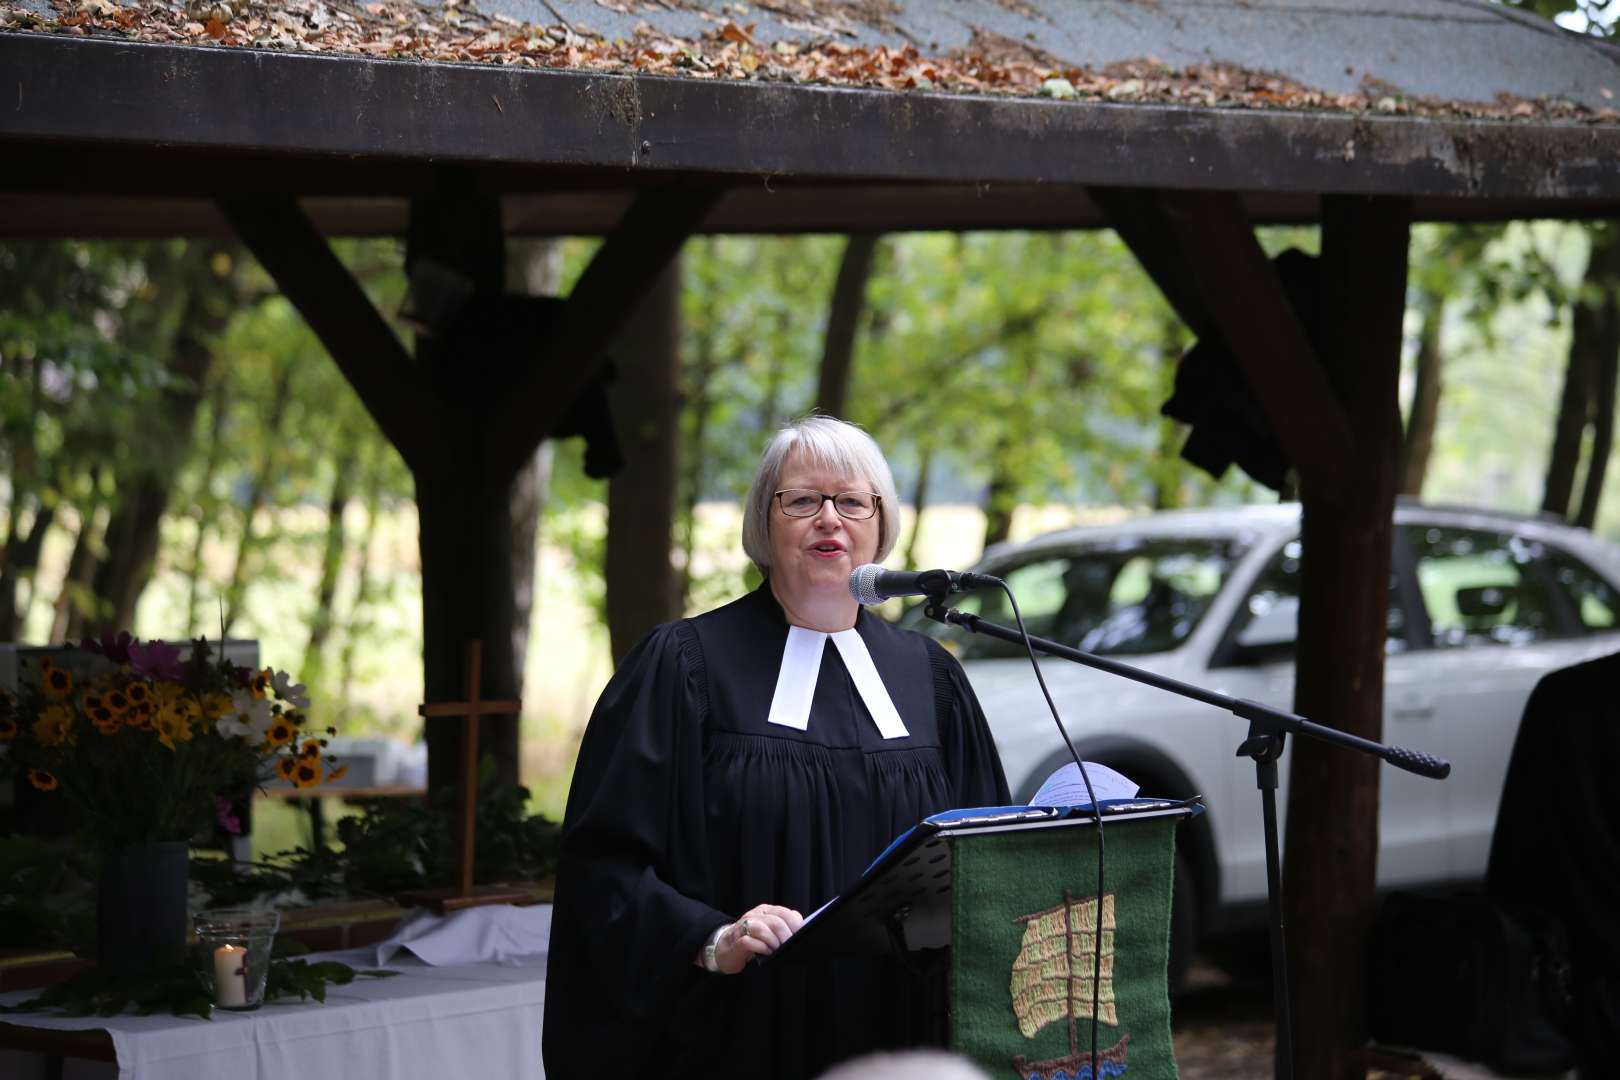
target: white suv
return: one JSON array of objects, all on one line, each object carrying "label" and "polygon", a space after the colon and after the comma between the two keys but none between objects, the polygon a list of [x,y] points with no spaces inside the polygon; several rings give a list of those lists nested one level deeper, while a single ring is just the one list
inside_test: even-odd
[{"label": "white suv", "polygon": [[[1560,522],[1402,502],[1396,509],[1385,674],[1383,741],[1449,759],[1451,778],[1435,782],[1390,767],[1381,770],[1378,882],[1383,888],[1482,880],[1505,772],[1523,706],[1537,679],[1552,670],[1620,648],[1620,548]],[[1114,526],[1075,529],[989,550],[975,569],[1001,576],[1013,587],[1031,633],[1237,697],[1292,709],[1293,649],[1299,578],[1298,505],[1155,513]],[[1246,921],[1262,908],[1266,889],[1261,813],[1252,760],[1234,756],[1248,725],[1228,712],[1085,667],[1043,656],[1042,665],[1054,699],[1082,756],[1114,767],[1140,784],[1144,795],[1202,796],[1209,810],[1182,832],[1178,854],[1173,969],[1185,963],[1194,940]],[[987,714],[1014,796],[1026,801],[1052,769],[1068,759],[1021,647],[929,622],[913,609],[905,623],[940,637],[962,660]],[[1011,626],[1004,596],[989,592],[956,598],[954,605]],[[1286,808],[1287,760],[1277,804]]]}]

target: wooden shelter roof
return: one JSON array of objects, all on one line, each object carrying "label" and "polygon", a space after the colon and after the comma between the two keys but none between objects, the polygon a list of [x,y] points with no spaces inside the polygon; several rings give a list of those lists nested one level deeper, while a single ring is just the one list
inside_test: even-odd
[{"label": "wooden shelter roof", "polygon": [[1413,0],[1368,11],[1350,0],[1221,0],[1193,5],[1094,0],[769,0],[748,5],[710,0],[429,0],[138,0],[0,0],[1,71],[0,146],[14,167],[1,180],[0,235],[163,235],[225,231],[213,199],[273,192],[298,194],[325,232],[400,232],[408,198],[439,185],[448,166],[478,189],[503,194],[508,228],[524,233],[609,230],[641,187],[674,182],[723,185],[728,191],[703,225],[711,232],[1089,226],[1103,219],[1086,191],[1100,186],[1238,191],[1255,221],[1315,221],[1322,194],[1410,195],[1417,218],[1612,217],[1620,207],[1619,49],[1516,11],[1471,0]]}]

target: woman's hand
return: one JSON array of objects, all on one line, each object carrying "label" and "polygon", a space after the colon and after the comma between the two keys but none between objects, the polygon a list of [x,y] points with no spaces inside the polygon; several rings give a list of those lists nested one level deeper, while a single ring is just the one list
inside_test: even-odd
[{"label": "woman's hand", "polygon": [[763,903],[751,909],[735,922],[724,928],[716,941],[715,961],[722,974],[738,974],[753,958],[771,955],[801,927],[804,918],[794,909]]}]

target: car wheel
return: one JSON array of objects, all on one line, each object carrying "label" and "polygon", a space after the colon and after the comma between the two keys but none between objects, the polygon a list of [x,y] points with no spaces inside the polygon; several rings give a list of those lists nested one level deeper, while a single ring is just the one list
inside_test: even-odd
[{"label": "car wheel", "polygon": [[1178,853],[1175,860],[1170,925],[1167,976],[1170,996],[1178,994],[1192,962],[1197,943],[1198,917],[1197,884],[1191,864],[1185,855]]}]

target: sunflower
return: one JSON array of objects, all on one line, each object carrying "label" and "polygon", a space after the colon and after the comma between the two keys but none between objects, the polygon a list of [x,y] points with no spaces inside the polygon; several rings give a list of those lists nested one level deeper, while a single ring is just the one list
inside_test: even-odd
[{"label": "sunflower", "polygon": [[296,739],[298,731],[296,725],[284,716],[275,719],[266,733],[266,741],[273,747],[278,747],[284,746]]},{"label": "sunflower", "polygon": [[204,718],[211,724],[223,717],[231,714],[233,710],[233,702],[231,697],[228,693],[214,692],[201,699],[199,707]]},{"label": "sunflower", "polygon": [[276,767],[277,776],[282,780],[293,781],[294,773],[298,763],[298,759],[290,757],[283,757],[277,760]]},{"label": "sunflower", "polygon": [[298,756],[303,759],[315,759],[319,757],[322,744],[320,740],[311,739],[304,742],[298,752]]},{"label": "sunflower", "polygon": [[73,726],[73,715],[64,705],[56,704],[47,707],[33,725],[33,736],[43,745],[52,747],[61,745],[70,739]]},{"label": "sunflower", "polygon": [[15,737],[19,730],[18,724],[14,718],[10,716],[0,716],[0,742],[9,741]]},{"label": "sunflower", "polygon": [[103,695],[102,702],[115,716],[122,718],[129,709],[130,705],[130,699],[124,691],[119,689],[114,689]]},{"label": "sunflower", "polygon": [[113,713],[104,704],[88,711],[91,722],[102,735],[111,735],[117,732],[122,725],[121,719]]},{"label": "sunflower", "polygon": [[151,689],[145,682],[133,681],[126,687],[125,692],[132,707],[138,707],[150,705],[153,699]]},{"label": "sunflower", "polygon": [[47,698],[53,701],[64,701],[71,692],[73,684],[72,676],[65,670],[57,667],[46,659],[41,668],[43,689]]},{"label": "sunflower", "polygon": [[293,770],[292,781],[298,788],[305,788],[313,786],[320,782],[320,768],[317,760],[304,758],[295,762]]},{"label": "sunflower", "polygon": [[49,792],[55,790],[58,786],[58,780],[54,775],[44,770],[31,767],[28,771],[28,779],[31,785],[41,791]]},{"label": "sunflower", "polygon": [[132,705],[124,717],[124,723],[128,726],[138,730],[147,731],[153,730],[153,706],[149,700],[140,705]]},{"label": "sunflower", "polygon": [[334,783],[342,779],[347,774],[348,770],[347,765],[340,765],[331,769],[326,776],[326,783]]},{"label": "sunflower", "polygon": [[249,687],[255,699],[263,699],[268,694],[275,673],[270,668],[265,668],[254,676]]},{"label": "sunflower", "polygon": [[93,689],[86,689],[81,696],[80,702],[82,710],[88,714],[96,710],[104,707],[103,696],[100,691]]},{"label": "sunflower", "polygon": [[172,709],[159,709],[153,721],[154,728],[158,735],[159,742],[172,752],[176,749],[176,739],[181,738],[180,731],[186,728],[185,724]]}]

